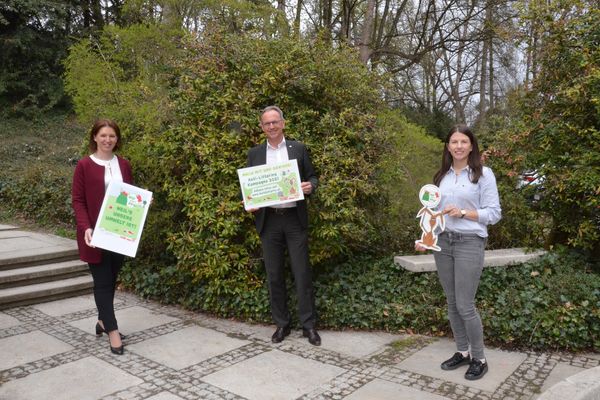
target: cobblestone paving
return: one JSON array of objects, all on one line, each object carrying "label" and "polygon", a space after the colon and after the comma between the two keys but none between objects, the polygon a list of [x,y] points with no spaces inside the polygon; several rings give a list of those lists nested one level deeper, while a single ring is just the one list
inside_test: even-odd
[{"label": "cobblestone paving", "polygon": [[323,347],[310,346],[306,342],[291,338],[279,344],[272,344],[268,336],[248,333],[248,325],[226,320],[221,320],[143,300],[131,294],[118,292],[116,302],[116,310],[126,310],[132,307],[141,307],[155,314],[165,315],[176,320],[136,332],[126,332],[125,345],[129,346],[196,326],[212,330],[231,338],[240,339],[241,346],[177,370],[130,350],[120,358],[109,353],[106,337],[97,338],[92,329],[84,331],[69,323],[97,316],[95,308],[78,311],[56,317],[45,314],[33,306],[19,307],[2,311],[6,314],[20,321],[19,325],[0,329],[0,340],[38,331],[70,346],[70,350],[17,365],[0,371],[0,400],[13,400],[4,397],[1,386],[67,364],[93,357],[116,368],[141,383],[106,394],[101,400],[142,400],[163,394],[160,398],[252,400],[258,396],[247,397],[207,383],[206,377],[262,355],[280,352],[315,363],[338,368],[341,373],[294,398],[305,400],[322,399],[343,399],[375,379],[382,380],[448,399],[507,400],[533,400],[538,396],[545,381],[558,363],[580,368],[592,368],[600,365],[600,357],[557,353],[553,354],[527,352],[524,361],[491,392],[469,386],[467,381],[461,384],[403,369],[397,365],[438,339],[412,336],[399,341],[395,346],[385,346],[373,354],[361,358],[336,352]]}]

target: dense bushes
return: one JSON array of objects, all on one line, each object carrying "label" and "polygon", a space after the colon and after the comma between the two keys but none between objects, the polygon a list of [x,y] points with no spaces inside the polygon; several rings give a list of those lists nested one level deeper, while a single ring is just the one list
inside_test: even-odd
[{"label": "dense bushes", "polygon": [[9,201],[12,209],[20,211],[29,218],[35,220],[52,222],[57,221],[70,221],[72,217],[70,196],[71,180],[71,169],[68,165],[60,169],[50,169],[40,162],[29,165],[22,175],[10,177],[3,181],[0,190],[0,198],[4,201]]},{"label": "dense bushes", "polygon": [[4,120],[0,126],[0,198],[4,211],[36,222],[37,226],[67,226],[71,224],[72,216],[70,201],[71,182],[73,169],[80,152],[85,130],[69,117],[58,115],[53,117],[44,117],[29,120],[11,119]]},{"label": "dense bushes", "polygon": [[187,55],[179,65],[179,85],[174,94],[177,125],[149,142],[161,157],[157,170],[162,172],[163,189],[169,202],[181,206],[176,229],[168,237],[169,247],[177,259],[177,266],[184,273],[191,271],[192,278],[206,293],[205,309],[221,312],[237,312],[239,299],[265,294],[259,241],[253,226],[252,215],[244,211],[240,202],[236,169],[245,166],[247,149],[265,139],[258,125],[258,111],[268,104],[278,104],[287,115],[286,138],[304,141],[311,151],[313,163],[321,181],[317,194],[311,198],[311,255],[313,262],[318,263],[367,247],[373,230],[362,203],[376,192],[373,177],[374,167],[382,153],[383,131],[377,129],[375,111],[381,106],[375,80],[350,52],[291,40],[265,41],[216,33],[198,42],[187,43]]},{"label": "dense bushes", "polygon": [[[477,298],[477,305],[482,317],[487,344],[506,348],[587,350],[600,351],[600,276],[591,272],[584,259],[573,253],[553,253],[533,262],[507,267],[486,268],[483,272]],[[401,269],[388,258],[378,259],[363,257],[350,262],[328,266],[316,271],[315,282],[317,308],[320,326],[337,329],[374,329],[395,332],[401,331],[438,336],[450,335],[444,294],[435,273],[412,273]],[[150,273],[147,269],[137,276],[136,285],[141,293],[183,304],[193,309],[202,309],[208,294],[188,276],[188,280],[173,268],[162,268]],[[213,310],[219,315],[241,317],[248,320],[270,322],[266,288],[257,291],[245,293],[236,298],[227,298],[222,309]],[[294,293],[292,282],[288,281],[289,293]]]},{"label": "dense bushes", "polygon": [[537,170],[540,176],[544,177],[542,198],[537,206],[538,210],[551,216],[552,231],[548,239],[549,244],[566,244],[575,248],[588,250],[596,259],[600,256],[600,96],[599,76],[600,66],[600,9],[584,9],[578,16],[568,20],[544,18],[542,30],[548,31],[539,59],[539,72],[530,86],[517,93],[519,99],[514,102],[514,113],[497,132],[494,157],[506,170],[514,175],[528,169]]},{"label": "dense bushes", "polygon": [[168,91],[171,79],[174,79],[173,62],[183,51],[178,46],[182,32],[155,25],[134,25],[127,28],[106,27],[98,38],[84,39],[71,47],[65,65],[65,89],[72,98],[74,108],[79,120],[86,126],[90,126],[96,118],[107,117],[118,121],[127,142],[138,141],[142,135],[160,132],[171,113],[171,104]]},{"label": "dense bushes", "polygon": [[[258,125],[258,111],[270,103],[282,106],[287,118],[286,137],[304,141],[308,146],[321,183],[318,192],[311,199],[311,260],[318,265],[378,247],[390,250],[394,246],[408,243],[405,223],[416,226],[409,204],[416,203],[417,185],[429,179],[433,171],[427,160],[436,144],[421,131],[401,118],[385,112],[376,75],[369,72],[350,49],[332,49],[327,45],[291,39],[265,40],[216,32],[207,33],[200,39],[181,40],[178,34],[155,27],[135,26],[127,29],[109,29],[96,42],[84,41],[73,48],[67,63],[67,87],[83,120],[88,120],[97,115],[110,115],[122,123],[127,143],[125,154],[132,162],[137,183],[152,190],[156,197],[146,228],[138,262],[131,265],[128,283],[150,293],[164,293],[162,289],[149,287],[146,283],[155,281],[144,270],[162,256],[175,268],[169,278],[155,284],[171,285],[176,293],[181,280],[191,280],[202,294],[202,303],[193,306],[224,314],[243,314],[239,302],[246,298],[250,304],[262,304],[266,299],[259,241],[254,229],[251,215],[241,207],[236,169],[245,166],[247,149],[265,139]],[[139,34],[148,38],[162,36],[156,48],[146,49],[146,41],[133,39]],[[398,196],[412,198],[397,208]],[[164,274],[157,266],[153,273]],[[178,296],[185,303],[186,296]]]},{"label": "dense bushes", "polygon": [[595,351],[600,350],[600,277],[590,271],[590,265],[574,252],[561,254],[560,252],[551,254],[537,261],[522,266],[505,269],[498,268],[483,279],[480,288],[480,305],[488,338],[506,344],[513,344],[530,348],[562,348],[576,350],[592,346]]},{"label": "dense bushes", "polygon": [[[478,308],[481,314],[487,343],[507,347],[538,349],[600,350],[600,277],[590,271],[585,261],[572,254],[559,255],[555,253],[544,257],[535,262],[507,267],[486,268],[483,273],[477,299]],[[338,328],[346,327],[409,331],[423,334],[444,335],[450,332],[444,295],[435,273],[412,273],[399,269],[389,260],[364,259],[363,261],[344,264],[320,273],[316,279],[318,309],[322,325]]]},{"label": "dense bushes", "polygon": [[433,174],[439,167],[440,157],[443,146],[442,142],[427,135],[423,129],[412,124],[395,112],[391,111],[379,114],[378,125],[385,129],[387,148],[378,163],[375,170],[376,186],[378,190],[368,207],[367,217],[377,229],[377,238],[372,245],[375,251],[385,254],[396,252],[413,251],[415,240],[420,237],[421,233],[416,214],[421,205],[418,199],[418,192],[423,185],[432,182]]}]

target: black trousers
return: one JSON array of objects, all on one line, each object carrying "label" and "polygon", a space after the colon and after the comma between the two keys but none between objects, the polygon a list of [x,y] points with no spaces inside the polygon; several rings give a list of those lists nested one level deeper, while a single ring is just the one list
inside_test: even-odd
[{"label": "black trousers", "polygon": [[316,324],[316,315],[314,301],[314,293],[312,281],[312,272],[309,260],[308,247],[308,232],[300,224],[295,208],[281,209],[280,214],[271,209],[267,208],[263,230],[260,235],[262,244],[264,261],[267,274],[272,316],[275,323],[278,327],[284,327],[290,325],[290,316],[287,303],[287,295],[284,266],[285,262],[285,249],[289,254],[291,267],[295,282],[298,300],[298,314],[301,325],[306,329],[314,329]]},{"label": "black trousers", "polygon": [[88,264],[93,278],[94,286],[94,297],[98,312],[98,319],[103,322],[104,328],[107,332],[119,329],[117,323],[114,310],[114,300],[117,278],[124,261],[124,256],[120,254],[105,250],[102,250],[102,259],[100,264]]}]

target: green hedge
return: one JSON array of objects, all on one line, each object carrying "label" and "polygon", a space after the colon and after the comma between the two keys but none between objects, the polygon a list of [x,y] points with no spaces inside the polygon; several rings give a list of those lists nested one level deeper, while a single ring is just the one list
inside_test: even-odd
[{"label": "green hedge", "polygon": [[[156,196],[150,212],[138,258],[131,268],[143,270],[166,254],[174,268],[162,282],[132,270],[133,281],[151,282],[171,287],[169,291],[143,284],[141,290],[162,294],[166,299],[179,290],[180,282],[190,280],[203,289],[202,304],[191,303],[203,309],[246,314],[239,301],[260,305],[250,293],[262,293],[264,278],[259,238],[255,231],[252,214],[242,210],[236,169],[245,166],[248,149],[266,139],[258,124],[258,111],[270,104],[278,104],[286,114],[286,138],[305,141],[320,180],[319,190],[310,198],[311,260],[316,265],[332,263],[355,254],[384,248],[389,251],[396,246],[412,247],[414,229],[417,225],[410,204],[417,204],[418,185],[424,183],[433,173],[431,154],[437,155],[439,142],[427,137],[423,131],[387,109],[381,98],[381,80],[361,64],[355,51],[347,48],[332,49],[328,44],[292,39],[265,40],[251,36],[206,31],[202,38],[181,38],[177,32],[164,31],[159,27],[131,27],[106,30],[95,44],[86,39],[73,47],[67,62],[67,88],[73,96],[76,109],[83,121],[97,115],[113,115],[122,123],[126,144],[124,154],[132,163],[137,184],[149,188]],[[138,35],[148,38],[161,37],[156,49],[147,49],[145,41],[136,40]],[[112,71],[111,80],[103,79],[103,71]],[[157,267],[155,273],[162,277],[166,272]],[[180,295],[181,303],[187,303],[188,296]]]}]

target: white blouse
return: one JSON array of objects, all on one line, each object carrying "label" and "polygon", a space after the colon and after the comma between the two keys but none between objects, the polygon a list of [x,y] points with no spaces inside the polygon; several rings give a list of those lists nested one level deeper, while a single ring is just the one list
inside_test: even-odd
[{"label": "white blouse", "polygon": [[114,179],[114,180],[122,182],[123,180],[122,174],[119,165],[117,156],[114,154],[111,160],[102,160],[98,158],[92,154],[90,157],[95,163],[101,166],[105,167],[105,176],[104,174],[105,190],[106,190],[110,181]]}]

